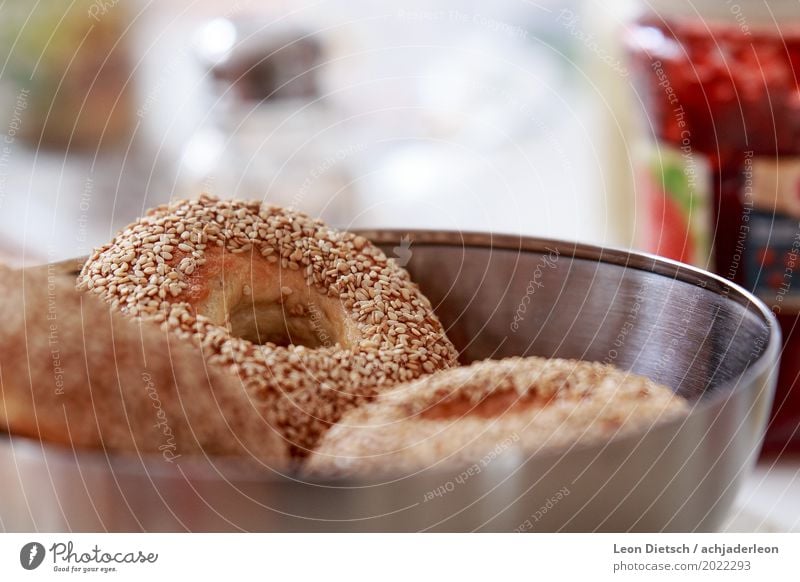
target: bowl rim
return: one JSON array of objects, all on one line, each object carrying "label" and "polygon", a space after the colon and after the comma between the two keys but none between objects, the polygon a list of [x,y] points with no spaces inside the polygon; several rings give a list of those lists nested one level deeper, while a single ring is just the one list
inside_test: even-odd
[{"label": "bowl rim", "polygon": [[[763,351],[741,374],[721,384],[719,396],[700,399],[693,404],[687,416],[660,422],[650,428],[611,437],[601,443],[573,443],[569,449],[590,449],[632,439],[641,440],[646,433],[675,427],[727,399],[734,393],[754,384],[757,378],[769,376],[777,371],[781,350],[781,330],[775,315],[762,300],[739,285],[709,271],[650,253],[565,240],[522,235],[472,231],[391,228],[387,229],[354,229],[349,232],[363,236],[376,245],[397,244],[406,237],[412,245],[488,248],[493,250],[544,253],[554,249],[570,258],[610,264],[652,273],[678,281],[695,285],[705,283],[704,288],[735,302],[761,317],[769,331]],[[51,443],[2,431],[0,435],[0,447],[11,446],[13,455],[40,452],[45,453],[48,460],[88,463],[94,467],[98,462],[115,473],[141,472],[142,467],[152,477],[172,477],[204,480],[233,479],[253,481],[289,480],[322,487],[353,488],[368,486],[367,482],[350,478],[317,478],[306,475],[295,467],[275,467],[250,459],[204,455],[187,456],[179,465],[168,465],[159,454],[134,452],[119,453],[102,450],[79,449],[58,443]],[[523,460],[523,464],[535,457],[547,457],[564,452],[562,446],[533,453]],[[439,472],[451,471],[452,467],[443,465]],[[391,481],[412,477],[395,475]],[[79,258],[65,260],[77,265]],[[351,487],[345,486],[349,482],[362,484]]]}]

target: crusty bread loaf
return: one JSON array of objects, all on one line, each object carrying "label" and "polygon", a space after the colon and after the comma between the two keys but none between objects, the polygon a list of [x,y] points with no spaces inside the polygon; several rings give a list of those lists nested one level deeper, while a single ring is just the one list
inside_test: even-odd
[{"label": "crusty bread loaf", "polygon": [[443,371],[383,393],[373,402],[347,414],[326,435],[307,463],[307,472],[323,476],[411,473],[433,466],[469,465],[512,449],[526,456],[544,449],[555,449],[580,443],[601,443],[616,435],[645,430],[658,423],[683,416],[689,409],[687,402],[668,388],[641,376],[599,363],[574,360],[518,357],[501,360],[485,360],[471,365]]},{"label": "crusty bread loaf", "polygon": [[238,377],[226,369],[208,364],[197,345],[162,330],[157,323],[138,321],[113,311],[103,300],[74,290],[79,265],[72,262],[19,270],[0,268],[0,427],[10,432],[75,447],[100,447],[110,451],[135,451],[141,453],[159,453],[170,462],[192,453],[249,456],[280,466],[287,461],[288,445],[251,404]]}]

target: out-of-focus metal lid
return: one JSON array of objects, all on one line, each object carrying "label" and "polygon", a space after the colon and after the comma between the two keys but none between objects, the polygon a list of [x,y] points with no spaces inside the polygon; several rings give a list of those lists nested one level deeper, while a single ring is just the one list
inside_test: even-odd
[{"label": "out-of-focus metal lid", "polygon": [[665,18],[690,18],[712,22],[736,24],[750,28],[757,27],[781,27],[800,24],[800,13],[797,2],[793,0],[735,0],[731,1],[715,0],[649,0],[642,6],[650,13]]},{"label": "out-of-focus metal lid", "polygon": [[268,100],[288,98],[299,98],[312,99],[319,94],[316,68],[320,61],[322,53],[321,43],[313,34],[298,27],[270,25],[259,22],[221,18],[210,21],[198,31],[195,51],[199,59],[221,85],[220,92],[231,88],[234,95],[243,100]]}]

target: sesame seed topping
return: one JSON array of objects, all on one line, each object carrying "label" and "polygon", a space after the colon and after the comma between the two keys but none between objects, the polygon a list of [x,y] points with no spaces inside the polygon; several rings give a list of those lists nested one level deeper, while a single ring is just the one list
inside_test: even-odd
[{"label": "sesame seed topping", "polygon": [[306,465],[306,470],[314,475],[407,474],[435,465],[470,466],[489,453],[513,446],[527,456],[541,450],[573,445],[577,442],[604,442],[612,436],[650,429],[654,424],[685,416],[690,409],[686,400],[647,378],[602,363],[542,357],[514,358],[487,360],[456,368],[440,370],[431,375],[384,391],[372,402],[347,412],[338,424],[326,434]]},{"label": "sesame seed topping", "polygon": [[[370,400],[387,387],[416,378],[423,374],[456,365],[456,354],[430,304],[404,270],[363,237],[334,230],[302,213],[256,202],[221,200],[205,195],[197,200],[178,201],[152,210],[94,253],[81,272],[78,285],[92,290],[130,316],[161,321],[166,328],[200,346],[211,364],[226,367],[241,378],[245,390],[269,424],[277,428],[291,445],[293,453],[302,456],[315,446],[322,434],[348,410]],[[313,291],[340,307],[342,320],[348,321],[349,347],[336,342],[312,349],[299,345],[258,344],[234,335],[224,323],[215,322],[202,312],[202,302],[214,292],[209,283],[214,268],[228,259],[247,263],[261,261],[286,281],[305,281],[305,288],[281,280],[280,292],[287,306],[285,317],[314,317],[317,312],[298,302]],[[423,351],[430,355],[415,366],[410,357]],[[253,298],[256,290],[242,284],[240,294]]]}]

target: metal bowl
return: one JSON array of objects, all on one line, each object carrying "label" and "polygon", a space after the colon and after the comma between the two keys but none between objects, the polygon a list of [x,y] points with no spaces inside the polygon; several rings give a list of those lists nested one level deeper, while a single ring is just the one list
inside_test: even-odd
[{"label": "metal bowl", "polygon": [[309,482],[227,459],[183,459],[171,466],[160,458],[73,451],[7,435],[0,440],[0,526],[6,530],[219,531],[415,531],[419,530],[556,531],[705,531],[718,529],[759,449],[773,393],[780,346],[779,328],[770,311],[749,293],[712,274],[655,257],[564,242],[484,234],[385,231],[364,233],[406,265],[432,302],[465,361],[516,355],[542,355],[602,361],[642,374],[673,388],[693,403],[691,414],[683,420],[660,424],[639,434],[529,456],[511,450],[473,471],[429,469],[411,476],[353,481]]}]

